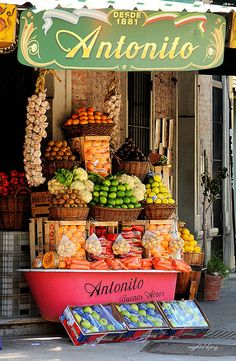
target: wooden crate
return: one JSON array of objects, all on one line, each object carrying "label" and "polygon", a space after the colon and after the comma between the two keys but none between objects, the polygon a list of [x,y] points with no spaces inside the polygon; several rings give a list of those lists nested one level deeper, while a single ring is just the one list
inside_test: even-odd
[{"label": "wooden crate", "polygon": [[32,217],[44,217],[49,215],[49,206],[51,202],[51,196],[50,192],[46,192],[32,192],[31,195],[31,209]]},{"label": "wooden crate", "polygon": [[44,217],[39,217],[41,218],[31,218],[29,221],[29,234],[30,248],[30,252],[31,264],[33,263],[32,262],[36,256],[41,255],[50,250],[49,243],[49,239],[45,234],[45,221],[48,219]]},{"label": "wooden crate", "polygon": [[172,194],[173,190],[173,180],[172,171],[172,167],[169,163],[168,165],[158,166],[153,166],[153,168],[154,172],[160,174],[163,180],[163,181],[170,191]]},{"label": "wooden crate", "polygon": [[58,236],[58,231],[59,227],[64,225],[73,226],[83,225],[86,230],[86,221],[51,221],[46,218],[42,217],[40,218],[31,218],[29,224],[30,244],[30,248],[31,264],[35,257],[39,255],[49,251],[53,251],[57,248]]},{"label": "wooden crate", "polygon": [[166,155],[168,159],[168,163],[172,164],[172,155],[174,143],[174,119],[161,118],[155,120],[154,130],[154,134],[153,151],[154,151],[162,155]]},{"label": "wooden crate", "polygon": [[102,222],[90,221],[88,222],[87,223],[87,227],[88,235],[92,234],[91,233],[91,227],[106,227],[108,233],[117,233],[118,229],[118,222]]}]

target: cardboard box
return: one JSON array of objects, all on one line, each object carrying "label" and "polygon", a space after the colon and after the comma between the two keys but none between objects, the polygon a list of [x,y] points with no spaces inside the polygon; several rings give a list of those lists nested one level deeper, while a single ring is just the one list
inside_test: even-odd
[{"label": "cardboard box", "polygon": [[[96,344],[104,342],[113,342],[115,339],[120,337],[126,330],[125,326],[120,320],[115,318],[109,310],[109,305],[105,306],[99,305],[94,306],[80,307],[79,306],[75,307],[67,306],[62,315],[60,319],[63,325],[72,341],[75,346],[80,346],[84,344]],[[89,332],[88,326],[93,329]],[[102,324],[100,324],[100,320],[104,320]],[[110,326],[110,330],[106,327]],[[105,337],[107,338],[103,341]]]},{"label": "cardboard box", "polygon": [[169,324],[172,330],[176,331],[170,336],[175,338],[197,338],[202,337],[209,330],[210,326],[209,321],[196,300],[186,300],[184,301],[160,302],[158,304],[163,315]]},{"label": "cardboard box", "polygon": [[[113,306],[117,309],[113,312],[118,312],[120,316],[125,323],[127,328],[129,331],[123,335],[121,341],[127,341],[144,339],[151,340],[163,339],[169,326],[160,311],[158,307],[155,303],[151,302],[149,303],[124,304],[118,305]],[[135,318],[144,325],[140,327],[139,323],[135,322]],[[127,317],[129,314],[134,318]]]}]

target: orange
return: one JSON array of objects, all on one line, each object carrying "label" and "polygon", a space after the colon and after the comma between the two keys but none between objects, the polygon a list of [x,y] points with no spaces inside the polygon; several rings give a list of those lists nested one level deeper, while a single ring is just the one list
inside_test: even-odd
[{"label": "orange", "polygon": [[94,119],[96,119],[100,120],[101,119],[100,115],[94,115]]},{"label": "orange", "polygon": [[77,113],[82,112],[86,112],[86,108],[81,107],[76,110]]},{"label": "orange", "polygon": [[59,268],[61,269],[65,269],[67,267],[67,263],[63,260],[62,259],[59,263]]},{"label": "orange", "polygon": [[82,116],[87,116],[87,112],[79,112],[79,116],[81,117]]},{"label": "orange", "polygon": [[88,123],[91,124],[95,124],[95,121],[94,120],[90,120],[89,118]]},{"label": "orange", "polygon": [[165,240],[161,242],[162,247],[164,248],[168,248],[169,244],[170,243],[166,240]]},{"label": "orange", "polygon": [[88,118],[90,120],[94,120],[94,116],[89,115]]},{"label": "orange", "polygon": [[80,116],[77,114],[73,114],[71,118],[74,119],[78,118]]},{"label": "orange", "polygon": [[96,110],[95,115],[101,116],[103,114],[101,113],[103,112],[97,111]]},{"label": "orange", "polygon": [[87,111],[92,112],[94,112],[95,109],[93,107],[89,107],[88,106]]},{"label": "orange", "polygon": [[80,123],[82,125],[88,124],[88,121],[86,120],[81,120]]},{"label": "orange", "polygon": [[88,120],[88,117],[86,116],[80,116],[80,120]]},{"label": "orange", "polygon": [[111,119],[107,119],[107,123],[110,124],[114,123],[113,122],[113,120]]},{"label": "orange", "polygon": [[87,115],[89,116],[93,116],[94,114],[94,112],[92,111],[87,111]]},{"label": "orange", "polygon": [[169,242],[171,239],[172,238],[171,235],[167,233],[168,234],[164,234],[163,236],[164,240],[165,241]]},{"label": "orange", "polygon": [[97,124],[101,124],[102,123],[100,119],[95,119],[95,123]]},{"label": "orange", "polygon": [[80,120],[78,119],[74,119],[72,123],[73,125],[77,125],[80,124]]},{"label": "orange", "polygon": [[66,125],[72,125],[73,119],[71,119],[73,118],[69,119],[66,121]]}]

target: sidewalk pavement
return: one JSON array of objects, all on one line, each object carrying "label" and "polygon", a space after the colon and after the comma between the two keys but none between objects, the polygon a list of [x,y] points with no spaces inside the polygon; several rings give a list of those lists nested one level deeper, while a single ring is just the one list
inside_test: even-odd
[{"label": "sidewalk pavement", "polygon": [[[111,361],[119,361],[123,360],[132,361],[189,361],[190,356],[152,354],[139,351],[145,346],[145,342],[137,342],[101,345],[95,346],[84,346],[78,349],[73,346],[66,334],[62,330],[62,336],[29,337],[25,336],[7,337],[3,338],[3,348],[0,352],[0,361],[73,361],[77,360],[84,361]],[[201,306],[206,314],[210,322],[212,331],[231,331],[236,334],[236,274],[232,274],[229,278],[224,281],[220,300],[215,302],[201,302]],[[215,339],[183,340],[182,343],[194,342],[199,343],[209,343],[213,345],[231,345],[236,346],[236,336],[231,339]],[[194,356],[194,360],[199,361],[236,361],[236,356],[228,357],[204,357]]]}]

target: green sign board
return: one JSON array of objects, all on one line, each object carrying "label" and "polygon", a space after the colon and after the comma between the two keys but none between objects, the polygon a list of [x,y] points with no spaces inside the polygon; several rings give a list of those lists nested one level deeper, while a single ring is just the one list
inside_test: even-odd
[{"label": "green sign board", "polygon": [[84,8],[76,10],[57,9],[36,13],[29,10],[22,12],[20,20],[20,32],[18,50],[18,58],[21,63],[29,66],[47,68],[102,70],[122,71],[165,70],[195,70],[211,68],[219,66],[223,60],[225,40],[225,18],[215,14],[163,12],[156,12],[105,10],[93,10]]}]

